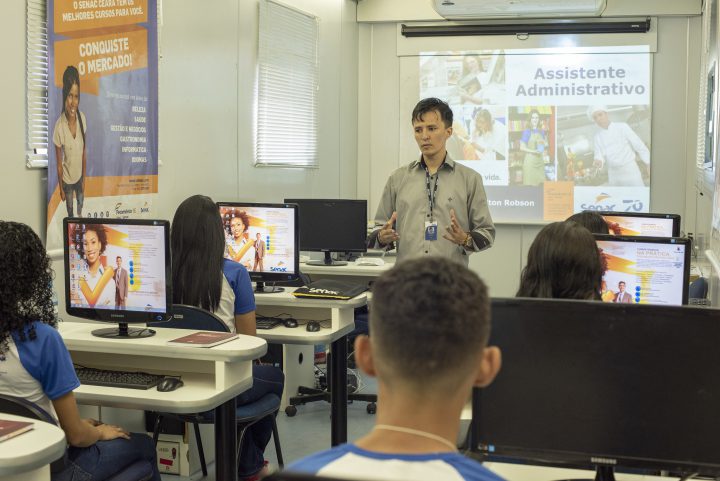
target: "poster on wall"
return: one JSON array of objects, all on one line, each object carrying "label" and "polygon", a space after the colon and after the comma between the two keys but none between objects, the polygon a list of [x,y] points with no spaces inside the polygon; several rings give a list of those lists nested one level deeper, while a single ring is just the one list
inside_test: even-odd
[{"label": "poster on wall", "polygon": [[596,52],[586,47],[581,51],[571,48],[498,50],[474,52],[422,52],[419,57],[419,97],[439,97],[448,102],[454,114],[453,133],[447,144],[448,154],[456,160],[482,174],[492,215],[497,221],[548,221],[561,220],[580,210],[602,210],[648,212],[650,207],[650,178],[651,60],[649,50],[629,53],[627,47],[604,47]]},{"label": "poster on wall", "polygon": [[62,219],[67,216],[126,218],[153,217],[153,203],[158,191],[158,119],[157,87],[158,83],[157,4],[152,0],[48,0],[49,87],[48,92],[49,136],[47,238],[47,249],[62,248]]}]

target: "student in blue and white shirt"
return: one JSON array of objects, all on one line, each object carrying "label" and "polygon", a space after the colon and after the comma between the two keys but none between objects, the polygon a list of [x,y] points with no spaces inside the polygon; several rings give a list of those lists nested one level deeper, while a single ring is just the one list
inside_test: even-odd
[{"label": "student in blue and white shirt", "polygon": [[370,313],[370,331],[373,337],[359,336],[354,344],[357,367],[378,379],[378,401],[377,422],[372,431],[352,444],[342,445],[295,462],[288,470],[346,479],[370,480],[459,481],[502,481],[499,477],[476,462],[457,453],[456,442],[460,428],[460,414],[473,386],[487,386],[500,369],[501,357],[498,347],[487,346],[490,329],[489,300],[485,284],[467,267],[444,258],[432,256],[404,261],[379,277],[373,285],[373,301]]},{"label": "student in blue and white shirt", "polygon": [[69,445],[67,466],[62,472],[53,474],[52,481],[102,481],[115,475],[125,467],[144,459],[153,467],[152,480],[160,481],[154,446],[151,438],[144,434],[130,434],[118,426],[103,424],[91,419],[81,419],[73,392],[80,385],[69,354],[56,327],[51,291],[52,273],[49,259],[39,238],[27,225],[0,221],[0,393],[28,400],[38,405],[55,418],[65,433]]},{"label": "student in blue and white shirt", "polygon": [[[255,301],[249,274],[244,266],[224,257],[226,245],[223,224],[217,205],[208,197],[196,194],[182,202],[175,212],[171,229],[173,303],[193,305],[214,313],[226,323],[230,331],[246,335],[256,335]],[[251,481],[259,479],[268,474],[263,452],[271,437],[272,421],[266,418],[248,428],[238,460],[238,475],[241,480]],[[284,375],[280,369],[266,365],[253,365],[253,387],[236,398],[238,405],[254,402],[268,393],[273,393],[281,398],[284,384]]]}]

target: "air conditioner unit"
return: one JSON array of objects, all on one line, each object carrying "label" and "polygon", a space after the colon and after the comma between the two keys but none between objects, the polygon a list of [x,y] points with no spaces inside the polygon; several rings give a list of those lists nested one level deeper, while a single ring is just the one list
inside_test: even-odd
[{"label": "air conditioner unit", "polygon": [[486,18],[511,17],[532,17],[541,18],[591,16],[599,16],[604,10],[606,6],[606,0],[431,0],[435,11],[440,15],[449,20],[462,20]]}]

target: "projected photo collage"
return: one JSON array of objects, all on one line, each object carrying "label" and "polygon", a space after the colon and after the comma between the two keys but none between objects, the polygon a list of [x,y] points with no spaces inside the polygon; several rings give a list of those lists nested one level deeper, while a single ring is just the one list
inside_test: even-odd
[{"label": "projected photo collage", "polygon": [[635,47],[605,47],[596,51],[586,48],[582,52],[571,49],[498,50],[477,52],[423,52],[419,57],[419,98],[437,97],[447,101],[453,111],[453,133],[447,144],[448,153],[455,160],[477,171],[482,175],[493,217],[504,220],[560,220],[581,209],[644,212],[649,211],[650,161],[650,54]]}]

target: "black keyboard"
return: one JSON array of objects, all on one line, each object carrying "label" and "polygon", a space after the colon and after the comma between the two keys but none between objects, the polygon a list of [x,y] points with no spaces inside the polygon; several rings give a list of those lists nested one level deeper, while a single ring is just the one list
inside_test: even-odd
[{"label": "black keyboard", "polygon": [[139,372],[129,372],[105,370],[76,366],[75,369],[81,384],[114,387],[137,389],[149,389],[157,385],[166,376]]},{"label": "black keyboard", "polygon": [[271,317],[264,317],[256,316],[256,328],[265,330],[274,328],[275,327],[282,323],[282,319]]}]

